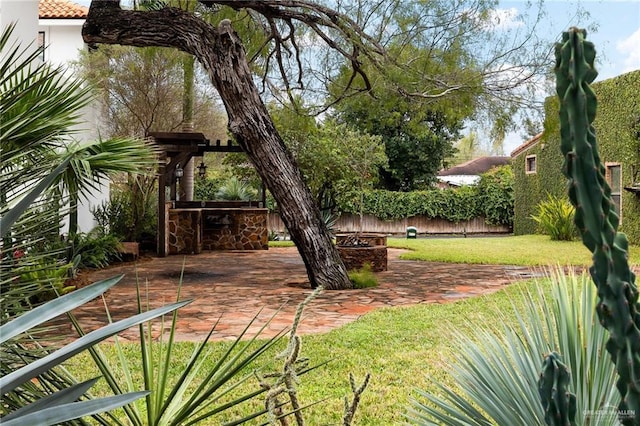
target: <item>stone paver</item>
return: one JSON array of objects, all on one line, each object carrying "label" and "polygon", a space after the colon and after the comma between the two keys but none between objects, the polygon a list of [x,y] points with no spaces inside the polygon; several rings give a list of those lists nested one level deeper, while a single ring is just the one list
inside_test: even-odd
[{"label": "stone paver", "polygon": [[[90,282],[120,274],[125,274],[123,280],[105,294],[105,300],[114,321],[136,314],[136,278],[141,289],[148,297],[151,308],[175,301],[181,274],[183,278],[180,299],[193,299],[192,303],[179,310],[176,339],[186,341],[201,341],[217,322],[212,340],[235,339],[255,316],[257,318],[245,336],[253,336],[268,318],[273,318],[261,335],[271,336],[290,326],[297,307],[311,292],[303,262],[295,248],[272,248],[266,251],[219,251],[190,256],[173,256],[147,259],[134,263],[123,264],[91,273]],[[398,259],[403,250],[389,249],[388,271],[377,273],[380,284],[377,288],[342,291],[324,291],[306,308],[298,334],[323,333],[354,321],[371,310],[383,307],[403,306],[427,303],[443,303],[493,292],[517,280],[536,272],[524,267],[489,265],[476,265],[405,261]],[[99,298],[73,311],[88,331],[108,322],[103,301]],[[137,327],[119,334],[126,339],[136,339]],[[72,333],[62,319],[57,319],[60,334]],[[154,335],[160,334],[160,321],[154,323]]]}]

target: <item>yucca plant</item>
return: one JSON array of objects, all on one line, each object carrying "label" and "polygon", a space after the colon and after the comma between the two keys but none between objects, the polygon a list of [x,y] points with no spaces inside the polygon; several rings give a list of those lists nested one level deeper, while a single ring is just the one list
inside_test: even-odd
[{"label": "yucca plant", "polygon": [[[217,325],[213,324],[207,336],[194,349],[184,370],[178,375],[172,374],[172,365],[183,360],[177,359],[175,341],[178,312],[174,310],[169,327],[165,327],[163,318],[161,330],[168,330],[167,336],[163,331],[158,340],[152,336],[152,323],[139,325],[139,343],[140,355],[133,365],[126,355],[123,345],[116,339],[115,344],[117,359],[111,359],[98,347],[89,348],[89,352],[112,391],[117,395],[134,392],[137,386],[133,379],[133,372],[141,370],[145,388],[151,391],[145,399],[124,407],[125,419],[111,418],[111,425],[153,426],[191,425],[210,418],[256,397],[266,391],[258,386],[237,396],[227,397],[238,387],[255,376],[250,366],[282,337],[282,333],[268,339],[258,341],[259,334],[270,322],[264,323],[255,337],[243,342],[245,334],[257,319],[258,314],[218,359],[212,359],[212,351],[207,344]],[[234,424],[239,424],[265,414],[267,409],[246,414]],[[138,290],[137,296],[139,312],[145,309],[144,298]],[[74,320],[75,328],[83,335],[82,326]],[[115,372],[124,374],[124,380],[119,380]],[[206,372],[207,365],[214,365]],[[181,295],[178,289],[177,298]],[[299,374],[306,372],[300,369]]]},{"label": "yucca plant", "polygon": [[216,194],[216,199],[227,200],[241,200],[248,201],[256,198],[256,192],[254,188],[234,176],[226,180],[224,184],[219,189]]},{"label": "yucca plant", "polygon": [[574,239],[578,233],[574,223],[575,209],[567,199],[560,198],[548,193],[547,199],[539,203],[537,207],[538,215],[531,215],[532,219],[538,223],[539,231],[550,236],[552,241],[570,241]]},{"label": "yucca plant", "polygon": [[455,388],[436,382],[436,386],[441,390],[441,396],[419,391],[406,416],[413,424],[426,425],[438,424],[455,425],[545,425],[545,419],[537,388],[540,371],[540,361],[545,355],[555,351],[560,354],[571,373],[569,387],[576,396],[577,425],[617,425],[615,408],[620,398],[615,388],[615,367],[603,353],[608,337],[606,330],[599,326],[595,311],[597,300],[596,290],[586,274],[565,276],[560,268],[551,273],[550,285],[538,279],[524,293],[525,306],[513,306],[518,322],[516,329],[501,325],[499,312],[493,323],[479,326],[476,332],[469,334],[454,330],[453,358],[449,365]]}]

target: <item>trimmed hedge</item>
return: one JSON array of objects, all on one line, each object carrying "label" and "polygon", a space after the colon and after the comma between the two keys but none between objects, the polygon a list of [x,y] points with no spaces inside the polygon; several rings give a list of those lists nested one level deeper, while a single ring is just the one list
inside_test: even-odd
[{"label": "trimmed hedge", "polygon": [[[616,162],[622,165],[622,187],[633,184],[632,167],[640,168],[640,71],[634,71],[611,79],[592,84],[598,100],[598,108],[594,124],[597,136],[600,156],[603,162]],[[567,198],[566,178],[561,173],[563,158],[560,152],[559,121],[558,115],[559,105],[557,97],[551,97],[546,100],[544,130],[541,140],[533,147],[519,154],[512,162],[515,180],[514,196],[515,202],[514,233],[518,235],[536,233],[536,224],[531,217],[539,203],[547,198],[548,194],[560,197]],[[619,230],[627,234],[631,244],[640,244],[640,196],[622,190],[622,219]],[[525,157],[532,154],[537,155],[537,173],[526,175],[525,170]]]},{"label": "trimmed hedge", "polygon": [[[483,215],[487,223],[493,225],[512,225],[513,217],[513,173],[509,166],[502,166],[482,175],[478,185],[452,189],[405,192],[396,192],[384,190],[375,190],[365,191],[363,213],[372,215],[382,220],[396,220],[414,216],[423,215],[429,218],[438,218],[448,220],[452,222],[459,222],[472,219]],[[359,214],[360,206],[360,193],[355,191],[342,197],[338,202],[338,209],[344,213]]]}]

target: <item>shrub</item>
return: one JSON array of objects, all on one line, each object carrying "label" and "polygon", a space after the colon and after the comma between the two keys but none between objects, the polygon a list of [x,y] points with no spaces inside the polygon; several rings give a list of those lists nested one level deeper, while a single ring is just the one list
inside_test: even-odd
[{"label": "shrub", "polygon": [[487,172],[481,175],[480,180],[475,188],[477,195],[477,201],[479,210],[488,224],[512,226],[514,217],[514,199],[513,190],[514,174],[511,166],[502,166],[494,168]]},{"label": "shrub", "polygon": [[224,178],[218,177],[214,178],[208,177],[205,179],[195,179],[194,188],[194,200],[216,200],[216,194],[221,186],[222,186],[225,180]]},{"label": "shrub", "polygon": [[105,233],[103,228],[97,227],[88,233],[82,233],[71,235],[69,239],[72,254],[69,258],[74,259],[78,258],[77,267],[82,268],[103,268],[116,260],[120,260],[120,240],[114,235]]},{"label": "shrub", "polygon": [[114,235],[123,241],[135,241],[143,243],[147,240],[155,241],[155,237],[157,230],[157,197],[154,196],[155,184],[136,178],[126,183],[112,186],[109,201],[98,206],[91,211],[98,225],[108,233]]},{"label": "shrub", "polygon": [[550,235],[552,241],[570,241],[574,239],[577,234],[577,230],[574,224],[575,209],[567,200],[548,194],[547,200],[540,203],[537,208],[538,210],[538,215],[532,215],[532,219],[538,224],[539,233]]},{"label": "shrub", "polygon": [[580,417],[585,424],[610,425],[617,424],[617,417],[606,412],[599,417],[593,417],[619,404],[620,397],[614,385],[616,380],[615,367],[603,353],[608,337],[606,330],[599,326],[595,312],[597,290],[586,274],[567,277],[560,268],[553,274],[550,293],[539,280],[526,290],[524,307],[512,304],[520,325],[515,329],[500,324],[512,323],[511,319],[502,320],[500,310],[493,324],[480,325],[469,335],[455,330],[451,342],[455,345],[454,358],[446,363],[456,385],[447,387],[436,382],[443,395],[435,395],[420,391],[407,416],[414,424],[477,425],[540,425],[545,424],[545,416],[536,384],[540,373],[540,361],[544,355],[553,351],[561,353],[571,373],[569,387],[577,396],[577,412],[585,415]]},{"label": "shrub", "polygon": [[348,273],[350,281],[351,281],[356,289],[360,289],[374,287],[378,286],[378,281],[376,276],[372,271],[371,264],[365,263],[362,268]]},{"label": "shrub", "polygon": [[503,225],[512,226],[513,222],[514,203],[513,194],[513,173],[509,165],[492,170],[482,175],[478,185],[440,190],[436,189],[423,191],[401,192],[382,190],[358,191],[342,194],[337,201],[339,211],[343,213],[360,214],[360,200],[362,195],[363,207],[363,213],[372,215],[383,220],[397,220],[409,217],[422,215],[432,219],[438,218],[454,222],[459,222],[472,219],[479,216],[484,216],[487,223],[493,225]]}]

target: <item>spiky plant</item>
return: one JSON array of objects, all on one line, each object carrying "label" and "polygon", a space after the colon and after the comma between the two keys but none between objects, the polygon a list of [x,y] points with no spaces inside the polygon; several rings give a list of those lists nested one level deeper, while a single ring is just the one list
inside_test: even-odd
[{"label": "spiky plant", "polygon": [[605,426],[617,424],[614,416],[606,415],[596,419],[582,416],[582,413],[596,413],[619,403],[619,396],[614,388],[615,372],[613,366],[602,354],[602,348],[607,340],[607,332],[595,322],[596,288],[589,285],[589,278],[586,274],[565,276],[564,271],[559,268],[551,274],[551,290],[540,279],[532,283],[524,290],[524,304],[513,304],[513,310],[517,316],[517,327],[505,326],[514,322],[498,309],[490,324],[475,324],[473,333],[454,331],[454,356],[447,364],[456,386],[452,387],[436,383],[441,390],[441,395],[420,391],[407,416],[415,425],[467,425],[484,426],[492,424],[508,426],[515,425],[544,425],[545,414],[535,385],[539,377],[540,359],[543,354],[556,352],[563,354],[563,361],[571,372],[569,387],[576,393],[577,424]]}]

